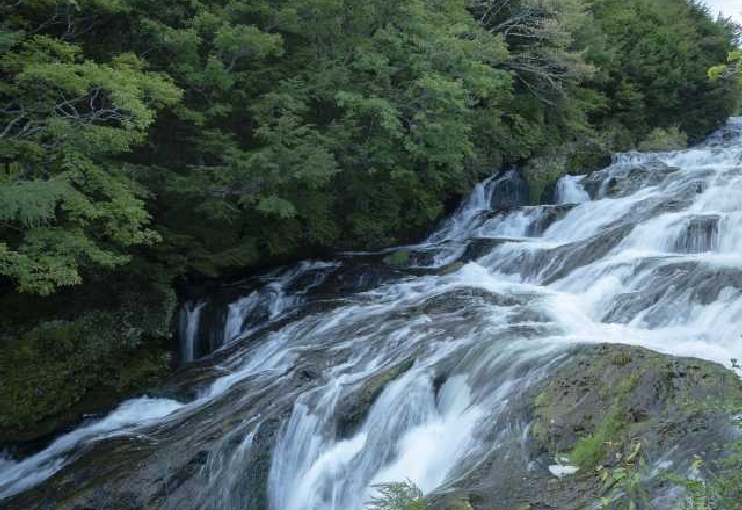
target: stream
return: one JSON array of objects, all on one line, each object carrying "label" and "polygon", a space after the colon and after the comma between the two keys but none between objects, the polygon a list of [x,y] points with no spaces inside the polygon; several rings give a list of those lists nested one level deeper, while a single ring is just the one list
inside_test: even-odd
[{"label": "stream", "polygon": [[183,304],[178,316],[181,368],[168,384],[56,439],[44,450],[21,460],[0,459],[0,508],[48,508],[75,495],[109,491],[122,508],[265,510],[362,510],[380,482],[411,480],[425,492],[446,491],[488,463],[495,472],[504,448],[516,456],[530,423],[516,411],[518,401],[582,345],[602,343],[632,344],[673,355],[698,357],[724,364],[742,356],[742,121],[734,119],[700,146],[676,152],[615,154],[611,166],[586,176],[564,176],[553,191],[552,205],[525,206],[523,184],[515,171],[503,172],[480,183],[455,213],[424,242],[379,253],[342,253],[333,260],[308,261],[246,280]]}]

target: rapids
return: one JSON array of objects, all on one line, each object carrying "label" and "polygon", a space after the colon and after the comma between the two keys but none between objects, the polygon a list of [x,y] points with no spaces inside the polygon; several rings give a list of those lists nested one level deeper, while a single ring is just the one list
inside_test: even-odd
[{"label": "rapids", "polygon": [[[161,509],[362,510],[377,483],[410,479],[427,492],[451,488],[490,458],[497,447],[517,442],[529,428],[511,406],[581,344],[605,342],[635,344],[668,354],[699,357],[729,365],[742,351],[742,119],[731,119],[726,127],[695,148],[676,152],[617,154],[609,167],[588,176],[566,176],[557,185],[555,205],[524,206],[522,185],[511,171],[481,182],[455,214],[423,243],[398,249],[404,262],[394,265],[381,260],[393,252],[340,254],[334,261],[308,262],[246,281],[230,289],[228,304],[207,295],[184,304],[178,317],[183,367],[170,386],[122,405],[107,416],[84,424],[25,460],[0,459],[0,495],[17,508],[32,506],[22,495],[32,488],[67,494],[97,489],[96,483],[127,480],[133,509],[138,501],[157,501]],[[173,466],[178,483],[157,500],[163,474]]]}]

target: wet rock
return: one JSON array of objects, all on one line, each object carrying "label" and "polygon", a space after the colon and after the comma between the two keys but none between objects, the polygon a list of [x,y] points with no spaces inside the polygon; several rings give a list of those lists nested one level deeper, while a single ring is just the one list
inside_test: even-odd
[{"label": "wet rock", "polygon": [[465,264],[462,262],[454,262],[443,267],[439,270],[437,274],[443,276],[449,275],[455,273],[463,268]]},{"label": "wet rock", "polygon": [[[336,262],[304,262],[285,267],[230,284],[214,284],[199,288],[188,288],[183,292],[187,298],[179,308],[176,338],[178,342],[181,365],[204,358],[240,339],[244,335],[258,331],[301,309],[317,292],[318,288],[344,265]],[[374,262],[381,266],[381,256],[377,255]],[[370,257],[365,257],[364,261],[369,262]]]},{"label": "wet rock", "polygon": [[691,218],[673,245],[673,251],[677,253],[683,253],[692,254],[703,253],[718,250],[719,222],[721,218],[717,215],[699,215]]},{"label": "wet rock", "polygon": [[584,188],[593,199],[608,197],[615,198],[629,196],[644,188],[661,184],[669,174],[678,170],[658,161],[649,161],[634,165],[628,164],[614,165],[602,170],[593,173],[584,179],[583,184]]},{"label": "wet rock", "polygon": [[516,259],[512,259],[500,263],[499,269],[505,272],[519,273],[524,276],[540,276],[547,285],[566,276],[573,271],[602,258],[623,240],[632,231],[633,226],[629,224],[623,224],[612,227],[607,227],[589,239],[564,245],[554,248],[529,251],[524,253]]},{"label": "wet rock", "polygon": [[264,510],[268,508],[268,476],[274,448],[281,426],[281,421],[277,418],[271,418],[261,424],[252,442],[251,460],[248,471],[245,475],[244,484],[241,484],[242,496],[238,499],[245,502],[244,510]]},{"label": "wet rock", "polygon": [[690,261],[679,259],[669,259],[661,257],[643,261],[637,270],[644,274],[639,292],[635,289],[630,292],[617,295],[604,314],[603,320],[607,322],[628,323],[641,313],[643,322],[646,326],[665,324],[673,317],[677,317],[679,312],[674,303],[681,298],[685,302],[708,305],[720,298],[721,293],[731,287],[742,287],[742,269],[732,266],[719,267],[706,264],[701,261]]},{"label": "wet rock", "polygon": [[502,307],[510,307],[524,304],[522,300],[516,297],[503,295],[480,288],[474,287],[466,287],[436,295],[427,299],[420,304],[412,306],[407,309],[407,313],[416,316],[423,314],[436,314],[456,312],[468,308],[475,308],[482,305]]},{"label": "wet rock", "polygon": [[[691,358],[675,358],[640,348],[620,345],[583,346],[550,376],[528,392],[523,401],[516,404],[511,421],[530,416],[531,426],[515,426],[511,440],[503,439],[474,469],[433,497],[433,510],[452,510],[461,506],[475,510],[545,509],[572,510],[591,508],[604,493],[605,487],[595,467],[602,464],[608,470],[639,454],[650,466],[662,460],[682,477],[698,454],[708,463],[723,454],[721,446],[737,437],[731,410],[742,403],[742,382],[735,374],[714,363]],[[575,474],[558,479],[547,469],[562,456],[569,456],[569,462],[582,468]],[[663,477],[650,477],[643,482],[650,499],[668,496]],[[677,508],[674,502],[661,508]]]},{"label": "wet rock", "polygon": [[541,206],[542,213],[538,217],[532,224],[528,226],[526,235],[533,237],[542,235],[549,227],[566,216],[575,206],[574,204],[564,204],[566,205],[546,206]]},{"label": "wet rock", "polygon": [[412,368],[415,360],[407,360],[379,373],[366,381],[358,390],[345,397],[342,401],[338,403],[336,415],[338,416],[337,427],[337,435],[339,439],[346,439],[352,436],[363,423],[371,407],[387,385]]},{"label": "wet rock", "polygon": [[345,257],[342,261],[342,265],[334,271],[319,285],[314,290],[313,295],[324,296],[332,298],[342,297],[353,292],[362,292],[405,275],[408,267],[400,265],[391,265],[383,262],[383,255],[371,255],[367,256],[359,256]]},{"label": "wet rock", "polygon": [[553,182],[549,182],[545,187],[541,195],[539,203],[545,205],[558,203],[558,180]]},{"label": "wet rock", "polygon": [[196,362],[175,372],[164,384],[150,391],[150,395],[160,398],[166,398],[181,401],[188,401],[196,399],[201,391],[215,380],[226,375],[226,372],[214,366],[200,362]]},{"label": "wet rock", "polygon": [[[540,450],[553,453],[580,450],[581,457],[573,460],[588,470],[599,463],[610,464],[615,462],[616,454],[627,455],[633,441],[641,441],[648,457],[658,459],[671,447],[680,448],[692,446],[682,441],[690,436],[694,445],[730,439],[729,416],[722,408],[742,403],[742,384],[735,374],[716,364],[695,359],[673,358],[635,347],[608,345],[587,350],[561,369],[543,386],[535,399],[534,435]],[[596,439],[588,444],[586,437]],[[693,457],[689,451],[682,452]]]},{"label": "wet rock", "polygon": [[466,263],[474,261],[488,255],[499,246],[505,243],[514,242],[522,242],[522,240],[503,237],[475,237],[470,240],[460,260],[461,262]]},{"label": "wet rock", "polygon": [[494,210],[510,209],[516,207],[528,205],[529,201],[529,191],[528,184],[518,172],[514,171],[510,171],[504,176],[498,179],[496,188],[493,191],[491,197],[491,208]]},{"label": "wet rock", "polygon": [[433,247],[429,249],[416,249],[411,251],[411,266],[429,266],[433,265],[435,261],[435,257],[438,252],[439,247]]},{"label": "wet rock", "polygon": [[279,377],[281,383],[247,379],[229,390],[227,398],[215,401],[181,420],[170,422],[166,420],[135,435],[110,438],[90,444],[75,453],[76,460],[53,476],[52,483],[39,486],[3,502],[8,510],[54,509],[85,510],[93,509],[120,510],[160,509],[164,510],[240,508],[250,510],[265,510],[267,506],[267,485],[272,456],[282,426],[291,414],[297,393],[317,385],[324,357],[318,353]]}]

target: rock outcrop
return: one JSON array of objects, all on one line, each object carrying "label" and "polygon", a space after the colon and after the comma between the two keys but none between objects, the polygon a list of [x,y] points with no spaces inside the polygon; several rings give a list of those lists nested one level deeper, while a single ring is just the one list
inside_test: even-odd
[{"label": "rock outcrop", "polygon": [[[527,423],[521,430],[515,430],[510,442],[495,447],[476,469],[433,498],[433,510],[469,508],[475,510],[580,510],[594,508],[599,498],[616,499],[607,508],[627,508],[627,497],[602,479],[617,469],[635,470],[642,480],[636,509],[654,501],[654,508],[669,509],[681,508],[676,498],[681,492],[667,479],[669,474],[686,476],[696,458],[703,458],[705,466],[714,466],[713,461],[724,455],[724,448],[739,432],[733,422],[732,410],[742,405],[742,383],[736,374],[719,365],[696,359],[670,357],[641,348],[618,345],[584,346],[550,377],[530,391],[512,418],[514,422]],[[554,475],[554,467],[560,465],[580,468],[578,472],[560,478]]]}]

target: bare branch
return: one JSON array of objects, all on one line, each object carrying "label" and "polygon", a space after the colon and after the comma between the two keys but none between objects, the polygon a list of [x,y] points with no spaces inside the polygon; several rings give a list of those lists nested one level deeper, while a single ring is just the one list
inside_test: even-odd
[{"label": "bare branch", "polygon": [[[479,22],[491,33],[500,35],[504,38],[509,50],[509,59],[501,66],[512,71],[518,79],[538,100],[552,105],[554,94],[564,95],[567,83],[578,80],[589,73],[591,67],[584,63],[581,53],[574,53],[570,48],[573,39],[572,32],[573,19],[566,20],[559,3],[553,5],[539,0],[470,0],[473,11]],[[573,10],[578,19],[581,12],[579,3]]]},{"label": "bare branch", "polygon": [[21,108],[20,114],[9,122],[0,134],[0,139],[4,139],[11,131],[16,124],[26,118],[25,111]]}]

